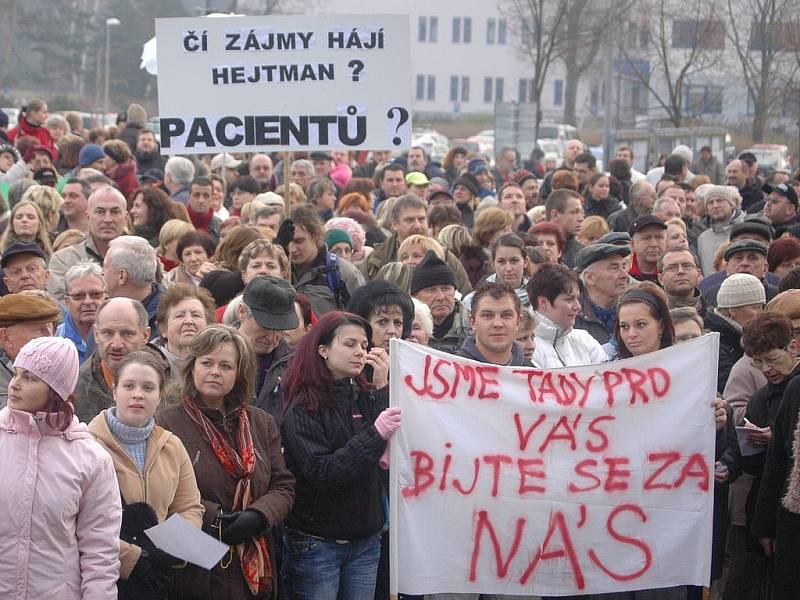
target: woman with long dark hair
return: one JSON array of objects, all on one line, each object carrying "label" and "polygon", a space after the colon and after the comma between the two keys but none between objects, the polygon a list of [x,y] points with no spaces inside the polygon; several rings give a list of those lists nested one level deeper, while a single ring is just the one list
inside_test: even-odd
[{"label": "woman with long dark hair", "polygon": [[131,207],[129,211],[133,225],[133,234],[145,238],[156,249],[159,245],[159,233],[166,222],[172,219],[182,219],[174,202],[160,189],[148,186],[136,190],[131,197]]},{"label": "woman with long dark hair", "polygon": [[[291,597],[296,599],[335,600],[373,600],[380,552],[381,533],[386,519],[379,461],[391,435],[400,425],[399,408],[387,408],[389,359],[384,348],[370,348],[372,328],[368,322],[354,314],[336,311],[326,314],[302,340],[285,377],[287,410],[282,427],[282,436],[287,464],[297,479],[295,505],[287,518],[284,542],[284,582]],[[371,371],[372,384],[368,383],[367,371]]]}]

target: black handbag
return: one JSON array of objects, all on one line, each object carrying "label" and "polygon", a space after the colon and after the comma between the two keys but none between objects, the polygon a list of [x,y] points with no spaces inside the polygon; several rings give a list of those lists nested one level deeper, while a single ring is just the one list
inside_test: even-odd
[{"label": "black handbag", "polygon": [[[138,546],[149,553],[155,551],[156,547],[144,532],[151,527],[158,525],[158,519],[154,510],[149,504],[142,502],[127,504],[121,494],[122,504],[122,521],[119,539]],[[167,598],[173,586],[175,577],[173,569],[159,569],[158,577],[150,577],[146,579],[136,577],[132,577],[126,580],[120,578],[117,583],[118,591],[118,600],[163,600]]]}]

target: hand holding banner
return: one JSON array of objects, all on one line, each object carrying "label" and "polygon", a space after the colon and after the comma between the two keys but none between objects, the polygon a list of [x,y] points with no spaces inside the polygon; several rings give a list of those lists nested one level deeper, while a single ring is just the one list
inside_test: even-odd
[{"label": "hand holding banner", "polygon": [[549,371],[482,364],[400,341],[392,341],[391,398],[402,409],[403,425],[392,437],[392,591],[411,594],[448,592],[535,595],[589,594],[684,585],[707,585],[710,573],[715,425],[711,403],[715,396],[718,336],[707,336],[643,357],[599,365]]}]

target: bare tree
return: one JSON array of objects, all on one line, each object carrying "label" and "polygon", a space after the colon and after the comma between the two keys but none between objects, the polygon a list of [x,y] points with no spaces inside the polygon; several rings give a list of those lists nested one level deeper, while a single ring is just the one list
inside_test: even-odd
[{"label": "bare tree", "polygon": [[755,142],[763,141],[770,117],[774,116],[784,98],[787,83],[794,81],[800,67],[800,47],[795,32],[797,24],[791,21],[800,12],[800,0],[726,0],[728,21],[727,35],[736,52],[753,111],[752,136]]},{"label": "bare tree", "polygon": [[517,40],[516,47],[521,57],[529,63],[533,71],[531,100],[536,106],[535,129],[535,140],[539,135],[539,127],[542,120],[541,99],[550,66],[557,55],[557,45],[564,31],[564,25],[568,9],[568,2],[555,2],[551,0],[507,0],[501,4],[501,9],[508,18],[509,28]]},{"label": "bare tree", "polygon": [[609,5],[605,3],[591,0],[563,0],[567,9],[564,24],[564,35],[560,37],[557,47],[558,56],[564,64],[565,70],[564,99],[564,122],[576,125],[578,83],[582,76],[598,63],[599,50],[614,37],[616,29],[628,16],[636,0],[616,0]]},{"label": "bare tree", "polygon": [[617,46],[619,54],[625,61],[627,71],[647,89],[654,100],[663,110],[674,127],[681,127],[685,115],[684,101],[687,87],[694,78],[715,68],[721,61],[725,43],[725,25],[718,6],[719,0],[642,0],[638,5],[638,10],[649,16],[650,61],[642,61],[641,52],[635,52],[619,38]]}]

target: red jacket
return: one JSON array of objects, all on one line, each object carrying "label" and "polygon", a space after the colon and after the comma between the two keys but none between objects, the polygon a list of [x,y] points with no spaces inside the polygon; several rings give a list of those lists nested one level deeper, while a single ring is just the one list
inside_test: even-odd
[{"label": "red jacket", "polygon": [[134,159],[130,159],[128,162],[117,165],[106,173],[115,183],[125,197],[129,198],[130,194],[141,187],[137,174],[137,166]]},{"label": "red jacket", "polygon": [[54,140],[49,130],[42,126],[37,126],[30,124],[21,114],[17,126],[8,132],[9,143],[14,144],[17,137],[26,136],[36,137],[41,145],[51,149],[54,159],[58,158],[59,153]]}]

